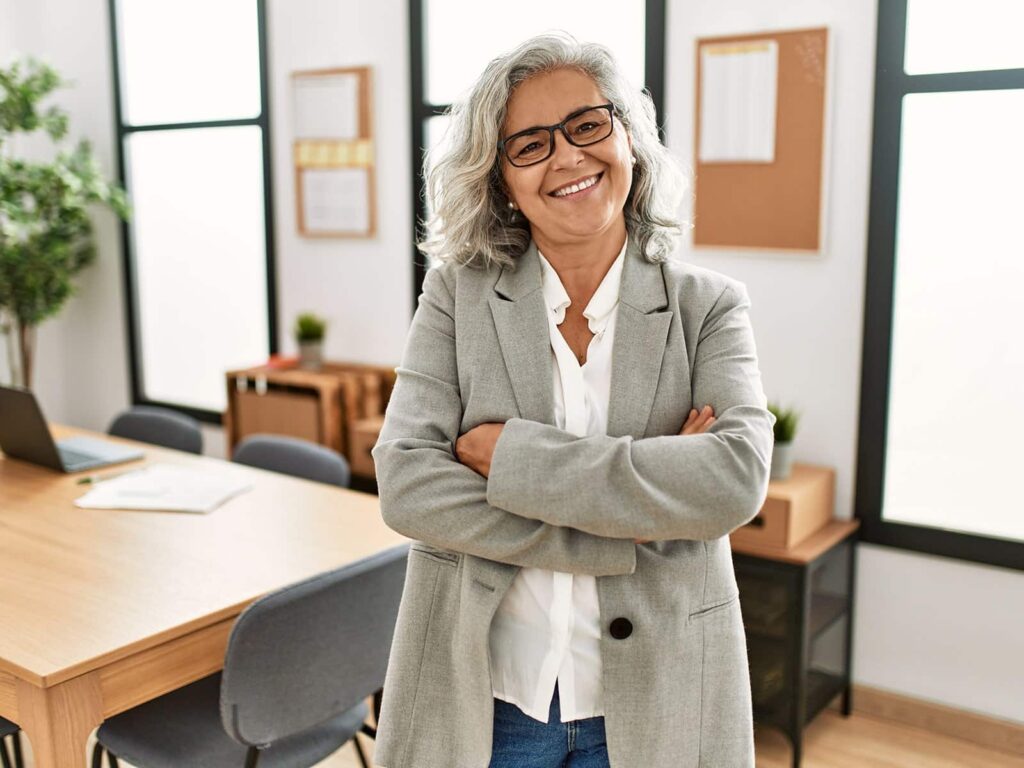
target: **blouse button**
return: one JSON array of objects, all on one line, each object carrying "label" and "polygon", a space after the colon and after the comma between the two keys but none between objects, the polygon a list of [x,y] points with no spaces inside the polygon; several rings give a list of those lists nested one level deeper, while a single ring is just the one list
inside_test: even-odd
[{"label": "blouse button", "polygon": [[631,621],[623,617],[613,619],[610,624],[609,629],[611,636],[615,639],[621,640],[629,637],[634,629]]}]

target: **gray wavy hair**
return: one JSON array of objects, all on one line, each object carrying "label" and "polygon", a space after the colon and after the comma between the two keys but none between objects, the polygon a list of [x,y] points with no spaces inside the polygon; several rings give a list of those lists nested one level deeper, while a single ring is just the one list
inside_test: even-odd
[{"label": "gray wavy hair", "polygon": [[618,117],[631,137],[635,162],[631,189],[624,210],[628,234],[639,243],[641,253],[652,262],[664,261],[671,255],[684,225],[679,212],[687,184],[682,167],[659,140],[654,106],[649,93],[636,91],[620,72],[610,51],[602,45],[579,42],[566,33],[538,35],[490,62],[465,99],[452,105],[446,114],[452,119],[448,130],[449,148],[440,158],[429,154],[424,163],[428,209],[432,212],[425,224],[426,236],[417,246],[423,253],[435,259],[482,267],[509,265],[528,248],[531,236],[528,222],[519,214],[510,217],[497,147],[511,93],[521,83],[538,74],[564,68],[575,68],[592,78],[604,96],[616,106]]}]

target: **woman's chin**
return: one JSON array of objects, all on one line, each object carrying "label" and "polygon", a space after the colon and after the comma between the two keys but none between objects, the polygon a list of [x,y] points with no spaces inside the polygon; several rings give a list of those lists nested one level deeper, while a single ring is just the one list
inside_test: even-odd
[{"label": "woman's chin", "polygon": [[539,233],[543,239],[553,242],[576,242],[593,238],[597,238],[615,231],[616,217],[610,216],[581,215],[577,216],[565,217],[557,222],[557,226],[541,227],[533,226],[532,230],[535,235]]}]

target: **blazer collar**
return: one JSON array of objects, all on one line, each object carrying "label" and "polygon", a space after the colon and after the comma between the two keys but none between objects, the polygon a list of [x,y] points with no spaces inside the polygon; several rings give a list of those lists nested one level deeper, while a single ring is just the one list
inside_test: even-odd
[{"label": "blazer collar", "polygon": [[661,264],[650,262],[643,257],[636,239],[631,237],[629,240],[623,274],[619,300],[644,314],[663,309],[668,306],[667,294]]},{"label": "blazer collar", "polygon": [[[642,257],[636,238],[630,236],[627,243],[619,300],[644,314],[665,308],[668,304],[666,289],[660,264],[652,263]],[[513,265],[503,267],[494,288],[496,292],[508,300],[517,301],[537,290],[542,290],[542,270],[535,243],[531,240],[527,250],[515,260]]]},{"label": "blazer collar", "polygon": [[512,265],[503,266],[494,289],[498,294],[511,301],[518,301],[533,292],[542,288],[542,274],[536,246],[532,240],[524,253],[517,257]]}]

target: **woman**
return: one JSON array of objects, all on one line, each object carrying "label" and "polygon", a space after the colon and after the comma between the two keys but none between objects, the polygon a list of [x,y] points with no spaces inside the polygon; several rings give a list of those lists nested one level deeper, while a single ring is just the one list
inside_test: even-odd
[{"label": "woman", "polygon": [[428,272],[379,442],[374,450],[383,517],[391,527],[414,539],[387,678],[375,760],[386,768],[753,767],[753,735],[746,649],[727,533],[755,516],[765,496],[773,441],[742,284],[717,273],[667,260],[675,242],[681,175],[658,139],[652,103],[625,83],[606,49],[560,36],[541,36],[491,63],[452,115],[451,150],[432,166],[429,188],[435,213],[424,249],[444,262]]}]

